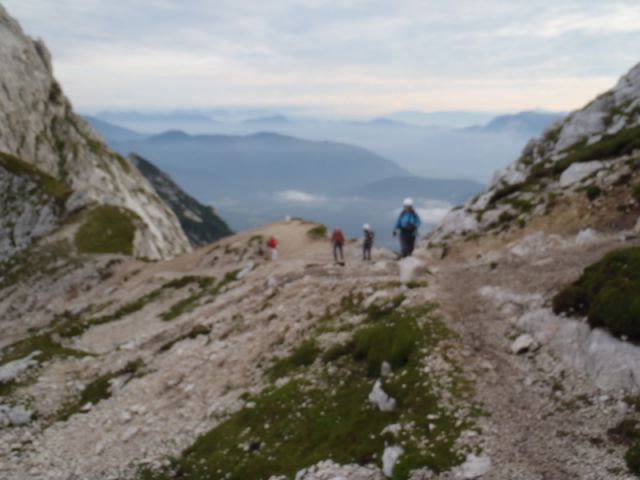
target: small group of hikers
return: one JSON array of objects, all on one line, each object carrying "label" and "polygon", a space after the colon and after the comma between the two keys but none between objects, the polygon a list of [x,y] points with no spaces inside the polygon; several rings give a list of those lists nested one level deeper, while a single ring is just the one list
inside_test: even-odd
[{"label": "small group of hikers", "polygon": [[[421,221],[419,216],[413,208],[413,200],[410,198],[406,198],[403,203],[403,208],[396,222],[393,232],[394,237],[399,235],[402,259],[412,255]],[[331,240],[333,248],[333,254],[335,262],[344,266],[344,254],[343,247],[345,243],[345,236],[340,228],[335,228],[332,233]],[[374,232],[369,224],[363,224],[363,244],[362,257],[364,261],[371,261],[371,254],[374,242],[375,236]],[[278,243],[275,237],[272,237],[268,240],[267,245],[271,252],[271,258],[275,261],[278,257]]]},{"label": "small group of hikers", "polygon": [[[344,264],[344,255],[343,248],[345,241],[344,234],[340,228],[335,228],[331,236],[331,240],[333,247],[333,254],[335,262],[339,264]],[[363,260],[367,261],[371,261],[371,251],[374,243],[375,233],[367,223],[363,227]]]},{"label": "small group of hikers", "polygon": [[[419,216],[413,208],[413,200],[410,198],[406,198],[403,203],[403,208],[397,220],[393,233],[394,238],[399,235],[401,250],[401,256],[404,258],[412,255],[421,221]],[[333,249],[334,260],[338,263],[343,264],[344,260],[343,246],[345,242],[345,238],[340,228],[335,228],[331,238]],[[362,255],[364,261],[371,261],[371,253],[374,241],[375,234],[368,223],[363,226],[363,248]]]}]

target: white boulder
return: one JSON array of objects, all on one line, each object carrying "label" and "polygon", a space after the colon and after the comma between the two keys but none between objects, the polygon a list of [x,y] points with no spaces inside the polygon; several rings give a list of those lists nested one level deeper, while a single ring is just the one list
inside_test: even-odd
[{"label": "white boulder", "polygon": [[477,456],[473,454],[469,454],[462,465],[456,469],[456,477],[463,479],[477,479],[488,473],[491,467],[491,459],[487,456]]},{"label": "white boulder", "polygon": [[565,188],[575,184],[583,180],[604,167],[604,163],[600,161],[582,162],[572,163],[562,174],[560,178],[560,186]]},{"label": "white boulder", "polygon": [[393,474],[393,470],[397,462],[400,457],[404,452],[404,448],[397,446],[393,446],[385,448],[383,455],[383,472],[386,477],[391,477]]},{"label": "white boulder", "polygon": [[[298,471],[294,480],[381,480],[384,478],[379,469],[372,466],[348,465],[340,465],[330,460],[326,460],[320,462],[313,466]],[[270,480],[279,480],[285,477],[271,477]]]},{"label": "white boulder", "polygon": [[14,406],[0,405],[0,427],[17,426],[25,425],[31,421],[32,412],[31,412],[21,405]]},{"label": "white boulder", "polygon": [[380,379],[375,382],[375,383],[373,388],[368,397],[369,401],[376,405],[381,411],[385,412],[394,410],[396,405],[396,401],[385,392],[382,388]]},{"label": "white boulder", "polygon": [[582,246],[597,242],[600,238],[600,235],[594,230],[590,228],[586,228],[588,229],[581,230],[577,235],[575,239],[575,244]]},{"label": "white boulder", "polygon": [[521,354],[530,351],[534,350],[536,347],[536,343],[534,339],[531,335],[527,334],[523,334],[518,337],[511,345],[510,349],[513,354]]},{"label": "white boulder", "polygon": [[421,260],[415,257],[410,256],[403,259],[399,261],[400,279],[401,283],[405,284],[412,281],[416,279],[420,271],[426,268],[425,263]]},{"label": "white boulder", "polygon": [[34,359],[42,352],[36,351],[23,358],[6,364],[0,367],[0,383],[8,383],[24,373],[31,367],[39,363]]},{"label": "white boulder", "polygon": [[516,326],[534,337],[538,343],[546,344],[552,353],[566,366],[587,377],[601,390],[624,390],[632,392],[640,392],[640,347],[617,339],[601,329],[591,329],[589,325],[581,321],[560,317],[548,309],[537,309],[526,313],[516,321]]}]

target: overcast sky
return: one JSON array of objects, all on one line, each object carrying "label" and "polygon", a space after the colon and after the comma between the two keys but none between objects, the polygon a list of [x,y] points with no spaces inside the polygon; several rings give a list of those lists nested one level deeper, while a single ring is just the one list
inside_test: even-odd
[{"label": "overcast sky", "polygon": [[634,0],[180,0],[0,0],[32,36],[44,38],[53,53],[56,73],[74,104],[82,109],[152,108],[157,109],[213,107],[223,105],[314,105],[349,114],[378,114],[398,110],[465,110],[510,111],[534,108],[565,110],[575,109],[614,84],[618,77],[640,61],[640,1]]}]

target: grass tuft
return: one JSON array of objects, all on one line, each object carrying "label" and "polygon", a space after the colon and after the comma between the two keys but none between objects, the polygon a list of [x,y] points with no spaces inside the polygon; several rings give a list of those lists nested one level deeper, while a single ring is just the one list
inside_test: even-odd
[{"label": "grass tuft", "polygon": [[587,198],[590,202],[592,202],[602,194],[602,191],[598,186],[594,185],[590,185],[585,188],[585,194]]},{"label": "grass tuft", "polygon": [[187,334],[182,335],[177,338],[170,341],[163,345],[158,351],[161,352],[165,352],[169,350],[176,344],[184,340],[190,339],[194,339],[199,336],[203,335],[207,335],[211,332],[211,328],[203,325],[197,325],[190,330]]},{"label": "grass tuft", "polygon": [[133,246],[136,229],[133,219],[136,215],[132,212],[118,207],[108,205],[102,205],[89,212],[88,217],[79,228],[75,237],[75,245],[81,253],[104,254],[116,254],[133,255]]},{"label": "grass tuft", "polygon": [[82,407],[89,403],[95,405],[101,401],[110,398],[112,394],[111,387],[111,382],[115,379],[126,375],[129,377],[125,380],[125,384],[135,377],[139,376],[144,363],[140,360],[130,362],[124,367],[118,371],[102,375],[87,385],[79,397],[75,399],[64,407],[57,415],[58,421],[65,421],[74,415],[82,411]]},{"label": "grass tuft", "polygon": [[291,355],[276,362],[269,371],[269,375],[272,380],[276,380],[285,376],[298,368],[312,365],[318,356],[320,352],[319,348],[314,340],[309,340],[302,343]]},{"label": "grass tuft", "polygon": [[307,234],[311,239],[316,240],[323,240],[327,238],[328,234],[327,227],[324,225],[319,225],[312,227],[307,233]]}]

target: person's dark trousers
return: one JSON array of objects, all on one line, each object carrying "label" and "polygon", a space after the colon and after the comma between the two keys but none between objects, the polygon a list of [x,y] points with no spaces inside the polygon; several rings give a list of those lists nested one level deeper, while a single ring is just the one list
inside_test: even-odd
[{"label": "person's dark trousers", "polygon": [[372,245],[370,245],[364,244],[363,249],[363,260],[371,260],[371,255]]},{"label": "person's dark trousers", "polygon": [[412,232],[401,230],[400,234],[401,252],[402,257],[404,258],[412,255],[415,245],[416,236]]},{"label": "person's dark trousers", "polygon": [[334,243],[334,246],[333,253],[335,261],[337,262],[339,261],[338,257],[338,253],[339,251],[340,261],[344,261],[343,248],[342,244],[336,243]]}]

